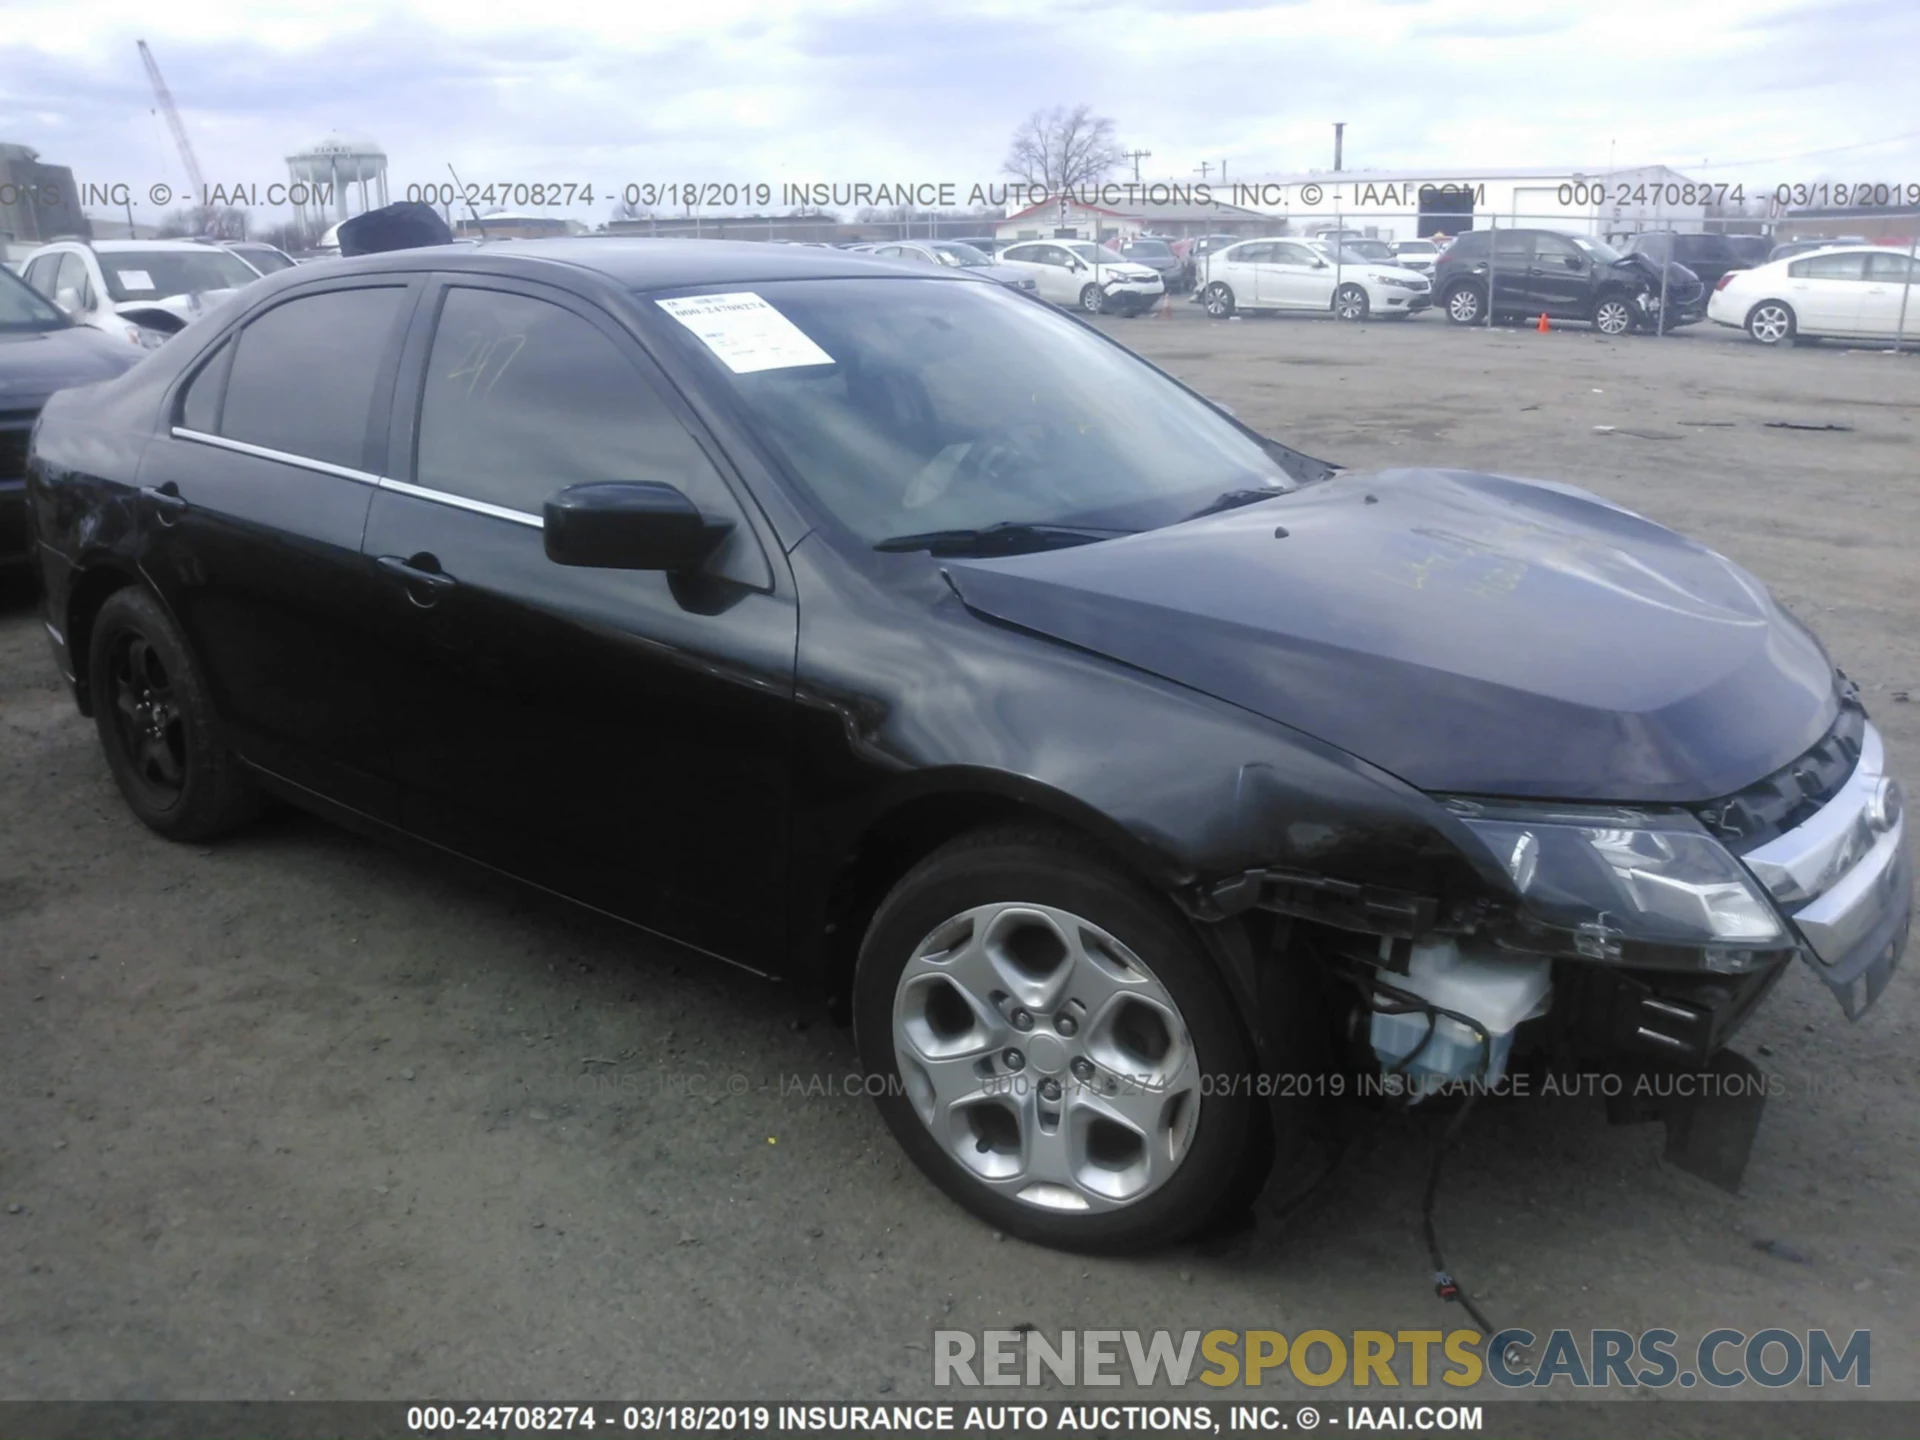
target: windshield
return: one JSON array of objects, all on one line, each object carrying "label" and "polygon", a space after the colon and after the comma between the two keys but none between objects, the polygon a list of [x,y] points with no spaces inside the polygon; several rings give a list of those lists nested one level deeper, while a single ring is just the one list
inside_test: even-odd
[{"label": "windshield", "polygon": [[1074,243],[1068,247],[1083,259],[1100,264],[1115,264],[1126,263],[1124,257],[1108,247],[1090,242]]},{"label": "windshield", "polygon": [[1437,247],[1430,241],[1409,241],[1400,243],[1395,253],[1417,255],[1432,255],[1437,253]]},{"label": "windshield", "polygon": [[116,303],[159,299],[183,294],[242,287],[259,277],[248,265],[226,250],[209,246],[204,249],[96,252],[110,298]]},{"label": "windshield", "polygon": [[1129,246],[1129,252],[1136,254],[1161,258],[1170,256],[1172,252],[1166,242],[1155,239],[1134,239]]},{"label": "windshield", "polygon": [[234,246],[235,252],[254,268],[263,274],[269,274],[293,266],[293,260],[274,248],[265,246]]},{"label": "windshield", "polygon": [[973,267],[993,264],[989,257],[974,246],[961,242],[942,242],[931,246],[946,264],[967,267]]},{"label": "windshield", "polygon": [[[690,307],[683,298],[660,300],[661,331],[735,396],[795,482],[867,544],[925,532],[1006,524],[1076,525],[1118,531],[1171,525],[1231,489],[1291,488],[1294,482],[1261,442],[1127,352],[1076,322],[989,286],[903,278],[767,282],[728,298],[739,320],[673,319],[669,306]],[[733,343],[749,347],[726,363],[716,357]]]},{"label": "windshield", "polygon": [[0,266],[0,333],[35,333],[66,328],[70,323],[60,311],[10,270]]},{"label": "windshield", "polygon": [[1587,236],[1571,235],[1566,238],[1600,262],[1611,264],[1624,258],[1620,253],[1604,243]]},{"label": "windshield", "polygon": [[1390,245],[1384,241],[1360,239],[1348,241],[1345,246],[1347,250],[1374,261],[1391,261],[1395,253]]}]

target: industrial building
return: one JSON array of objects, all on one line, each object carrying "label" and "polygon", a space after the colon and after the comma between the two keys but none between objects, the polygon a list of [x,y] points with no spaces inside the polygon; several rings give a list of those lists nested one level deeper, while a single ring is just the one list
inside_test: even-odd
[{"label": "industrial building", "polygon": [[40,163],[38,151],[24,145],[0,142],[0,241],[12,246],[35,245],[60,236],[91,237],[87,219],[80,209],[78,193],[71,168]]}]

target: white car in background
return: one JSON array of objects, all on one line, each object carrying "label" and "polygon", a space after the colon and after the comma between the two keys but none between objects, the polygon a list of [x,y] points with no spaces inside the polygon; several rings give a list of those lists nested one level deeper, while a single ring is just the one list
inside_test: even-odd
[{"label": "white car in background", "polygon": [[219,306],[241,288],[260,278],[259,273],[234,254],[216,244],[186,240],[57,241],[37,248],[20,272],[29,285],[53,302],[75,322],[152,350],[196,317]]},{"label": "white car in background", "polygon": [[1431,306],[1431,284],[1426,277],[1400,266],[1379,263],[1330,244],[1293,238],[1242,240],[1203,259],[1196,287],[1209,316],[1223,319],[1245,311],[1328,311],[1341,319],[1357,321],[1380,315],[1408,316]]},{"label": "white car in background", "polygon": [[1166,291],[1161,275],[1151,267],[1129,261],[1102,244],[1076,240],[1041,240],[1013,243],[995,256],[997,263],[1031,272],[1040,298],[1091,314],[1114,312],[1132,317],[1160,302]]},{"label": "white car in background", "polygon": [[1393,263],[1430,277],[1440,252],[1440,247],[1429,239],[1413,239],[1392,242]]},{"label": "white car in background", "polygon": [[901,260],[926,266],[964,269],[984,279],[990,279],[1027,294],[1037,294],[1037,283],[1030,269],[1001,264],[979,249],[965,242],[936,240],[907,240],[866,246],[864,251],[879,258]]},{"label": "white car in background", "polygon": [[1708,299],[1708,319],[1723,325],[1745,329],[1752,338],[1766,345],[1824,337],[1920,341],[1920,266],[1904,251],[1880,245],[1823,248],[1724,275]]}]

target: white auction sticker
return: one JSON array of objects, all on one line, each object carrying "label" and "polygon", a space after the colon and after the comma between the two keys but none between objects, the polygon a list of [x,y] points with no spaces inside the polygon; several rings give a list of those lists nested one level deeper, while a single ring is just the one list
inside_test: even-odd
[{"label": "white auction sticker", "polygon": [[785,316],[754,292],[729,293],[659,300],[655,303],[694,333],[733,373],[749,373],[772,369],[835,364],[833,359]]},{"label": "white auction sticker", "polygon": [[149,273],[144,270],[129,269],[118,269],[115,274],[123,288],[132,291],[150,291],[155,289]]}]

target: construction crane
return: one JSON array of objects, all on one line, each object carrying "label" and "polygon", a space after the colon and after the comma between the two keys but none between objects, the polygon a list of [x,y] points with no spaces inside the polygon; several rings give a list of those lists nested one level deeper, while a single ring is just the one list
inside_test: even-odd
[{"label": "construction crane", "polygon": [[203,177],[175,103],[146,42],[142,39],[137,41],[137,46],[158,103],[188,174],[192,189],[192,200],[195,205],[202,203],[207,192]]}]

